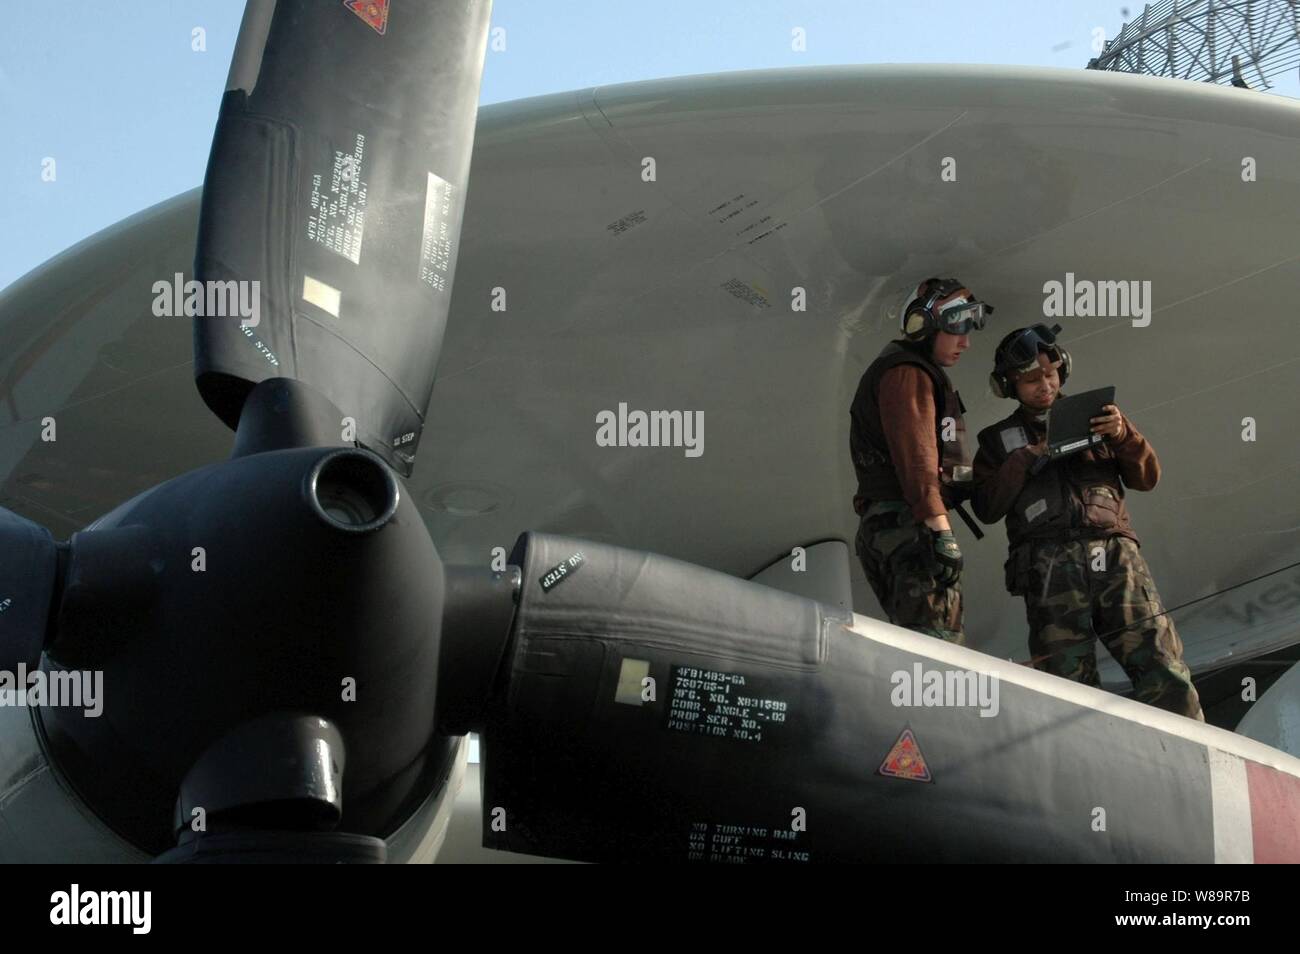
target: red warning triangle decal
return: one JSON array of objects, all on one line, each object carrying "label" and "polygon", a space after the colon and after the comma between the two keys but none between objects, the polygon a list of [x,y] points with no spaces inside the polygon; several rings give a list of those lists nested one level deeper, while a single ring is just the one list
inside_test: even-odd
[{"label": "red warning triangle decal", "polygon": [[877,774],[925,782],[933,781],[932,776],[911,728],[906,728],[896,741],[878,770]]},{"label": "red warning triangle decal", "polygon": [[388,18],[390,0],[344,0],[344,5],[365,22],[380,35],[385,35]]}]

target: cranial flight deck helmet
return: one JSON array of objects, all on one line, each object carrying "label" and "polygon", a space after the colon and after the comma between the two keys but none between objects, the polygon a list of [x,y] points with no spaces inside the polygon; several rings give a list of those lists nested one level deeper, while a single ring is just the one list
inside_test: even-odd
[{"label": "cranial flight deck helmet", "polygon": [[900,314],[900,330],[908,341],[920,342],[940,331],[962,336],[973,330],[981,330],[985,325],[985,317],[993,313],[993,307],[977,299],[968,289],[955,279],[930,278],[921,283]]},{"label": "cranial flight deck helmet", "polygon": [[994,369],[990,375],[990,389],[997,397],[1012,398],[1017,395],[1012,381],[1013,376],[1029,371],[1037,366],[1039,353],[1046,353],[1051,361],[1060,363],[1058,371],[1060,383],[1064,384],[1069,375],[1071,367],[1071,358],[1067,350],[1056,343],[1056,335],[1062,330],[1060,325],[1047,326],[1042,323],[1012,331],[1003,338],[996,349],[994,359]]}]

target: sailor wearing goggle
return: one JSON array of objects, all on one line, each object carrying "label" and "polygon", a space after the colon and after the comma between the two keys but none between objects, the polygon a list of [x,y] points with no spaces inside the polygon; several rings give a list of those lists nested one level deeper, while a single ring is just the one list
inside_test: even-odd
[{"label": "sailor wearing goggle", "polygon": [[978,517],[989,524],[1005,519],[1009,543],[1006,577],[1007,591],[1025,598],[1032,664],[1040,670],[1099,687],[1095,647],[1098,637],[1131,679],[1138,700],[1203,721],[1198,695],[1182,657],[1182,643],[1163,606],[1133,530],[1124,498],[1126,489],[1153,490],[1161,473],[1154,449],[1114,404],[1105,405],[1102,415],[1091,419],[1091,430],[1105,439],[1068,456],[1047,458],[1046,417],[1073,368],[1069,352],[1056,341],[1060,328],[1040,324],[1010,332],[997,347],[989,386],[998,397],[1019,399],[1015,412],[978,434],[979,451],[975,458],[973,506]]},{"label": "sailor wearing goggle", "polygon": [[851,407],[850,450],[858,482],[853,508],[861,517],[855,545],[867,579],[891,622],[955,643],[964,642],[960,581],[963,559],[947,515],[970,495],[971,467],[961,401],[944,370],[955,365],[969,345],[969,333],[983,328],[993,309],[955,279],[930,278],[908,295],[899,315],[900,339],[890,342],[863,374]]}]

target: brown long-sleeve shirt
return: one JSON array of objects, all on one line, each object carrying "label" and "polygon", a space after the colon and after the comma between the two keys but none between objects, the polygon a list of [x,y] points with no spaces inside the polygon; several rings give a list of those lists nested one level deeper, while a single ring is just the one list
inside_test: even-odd
[{"label": "brown long-sleeve shirt", "polygon": [[[1036,456],[1027,446],[1010,453],[1000,466],[996,465],[981,443],[973,465],[975,488],[971,503],[977,516],[984,523],[994,523],[1004,518],[1023,488]],[[1154,450],[1146,439],[1121,412],[1126,432],[1125,438],[1117,443],[1107,441],[1080,452],[1080,456],[1097,461],[1114,460],[1125,487],[1139,491],[1148,491],[1155,487],[1160,477],[1160,466]],[[1045,438],[1045,427],[1022,411],[1016,415],[1020,424],[1025,427],[1035,445]],[[995,425],[999,430],[1004,425]]]},{"label": "brown long-sleeve shirt", "polygon": [[881,424],[905,501],[918,521],[945,514],[948,509],[941,494],[939,450],[936,439],[934,386],[925,371],[913,364],[903,364],[886,371],[880,381],[878,397]]}]

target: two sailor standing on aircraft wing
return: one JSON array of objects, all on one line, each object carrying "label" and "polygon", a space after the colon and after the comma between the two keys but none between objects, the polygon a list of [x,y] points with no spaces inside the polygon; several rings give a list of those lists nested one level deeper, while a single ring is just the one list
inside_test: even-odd
[{"label": "two sailor standing on aircraft wing", "polygon": [[1070,370],[1070,355],[1055,342],[1055,330],[1039,324],[1011,332],[997,347],[991,383],[995,394],[1021,402],[1014,414],[981,432],[973,470],[966,444],[962,403],[947,374],[993,310],[953,278],[922,281],[900,313],[901,339],[889,342],[863,374],[851,407],[850,450],[859,483],[853,505],[860,518],[855,547],[869,583],[892,623],[959,644],[964,642],[960,577],[964,561],[946,514],[969,497],[984,523],[1006,520],[1010,551],[1005,573],[1008,591],[1025,599],[1035,668],[1098,687],[1095,646],[1098,636],[1130,677],[1138,700],[1204,721],[1176,629],[1164,608],[1140,549],[1124,501],[1125,488],[1150,491],[1160,478],[1154,449],[1113,403],[1091,425],[1104,441],[1054,461],[1046,461],[1046,416]]},{"label": "two sailor standing on aircraft wing", "polygon": [[1057,329],[1040,324],[1010,332],[998,345],[989,384],[996,395],[1020,401],[1014,413],[979,433],[972,502],[977,516],[988,524],[1005,518],[1009,547],[1005,578],[1008,591],[1025,599],[1029,630],[1029,647],[1036,669],[1099,687],[1095,641],[1099,637],[1133,682],[1136,699],[1204,722],[1199,699],[1182,656],[1182,643],[1158,593],[1130,522],[1124,488],[1147,492],[1157,484],[1161,470],[1154,449],[1114,404],[1105,405],[1103,415],[1092,419],[1092,430],[1105,440],[1051,462],[1045,461],[1047,414],[1072,368],[1069,353],[1055,342]]},{"label": "two sailor standing on aircraft wing", "polygon": [[990,308],[954,279],[930,278],[921,283],[900,312],[901,339],[890,342],[862,376],[851,409],[850,449],[859,484],[853,506],[861,518],[855,545],[867,578],[892,623],[959,644],[964,641],[960,581],[963,559],[946,514],[970,495],[971,457],[967,447],[961,400],[944,370],[955,365],[969,345],[969,332],[982,328]]}]

